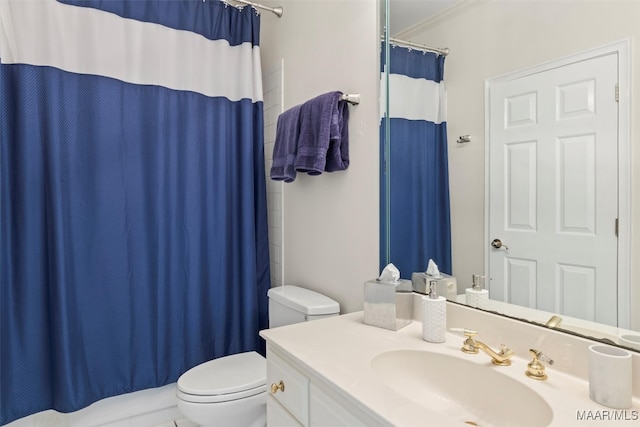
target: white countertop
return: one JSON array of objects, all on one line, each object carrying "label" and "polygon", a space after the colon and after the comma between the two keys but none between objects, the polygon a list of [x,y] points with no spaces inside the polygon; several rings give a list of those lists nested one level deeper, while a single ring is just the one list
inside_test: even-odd
[{"label": "white countertop", "polygon": [[[593,402],[589,397],[588,383],[579,378],[547,368],[549,379],[545,381],[538,381],[528,378],[524,373],[530,360],[527,354],[517,354],[512,360],[512,366],[492,366],[489,356],[483,353],[472,355],[463,353],[460,349],[464,338],[447,332],[447,342],[440,344],[434,344],[423,341],[421,323],[415,321],[398,331],[392,331],[363,324],[363,311],[330,318],[261,331],[260,335],[272,346],[285,355],[296,359],[300,366],[309,371],[312,381],[317,380],[338,389],[352,403],[374,413],[385,424],[399,426],[412,426],[423,425],[446,426],[465,425],[460,422],[444,416],[410,400],[389,388],[380,380],[372,369],[370,362],[374,356],[390,350],[403,349],[421,350],[446,354],[486,366],[525,384],[547,402],[554,412],[552,426],[602,425],[607,419],[578,420],[578,412],[591,411],[592,416],[601,417],[614,412],[622,420],[610,421],[618,425],[640,425],[640,399],[634,398],[632,408],[623,411],[611,409]],[[496,399],[508,398],[509,390],[493,390],[491,384],[474,384],[472,379],[455,378],[452,372],[452,380],[460,382],[460,387],[477,387],[479,393],[495,393]],[[415,366],[415,369],[438,369],[437,366]],[[487,342],[494,350],[500,343]]]}]

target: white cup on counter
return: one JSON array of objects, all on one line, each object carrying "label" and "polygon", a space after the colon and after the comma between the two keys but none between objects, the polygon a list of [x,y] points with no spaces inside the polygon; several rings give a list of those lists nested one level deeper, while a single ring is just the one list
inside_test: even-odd
[{"label": "white cup on counter", "polygon": [[630,407],[632,402],[632,356],[630,352],[621,348],[602,344],[594,344],[589,347],[588,363],[589,381],[589,395],[592,400],[608,407],[618,409],[626,409]]}]

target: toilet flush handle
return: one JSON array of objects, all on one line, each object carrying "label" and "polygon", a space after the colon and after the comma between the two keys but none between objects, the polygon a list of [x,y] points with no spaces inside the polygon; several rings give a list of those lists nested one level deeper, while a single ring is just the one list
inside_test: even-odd
[{"label": "toilet flush handle", "polygon": [[271,393],[274,394],[278,392],[278,390],[284,392],[285,388],[284,382],[281,379],[280,382],[278,384],[272,383],[271,388]]}]

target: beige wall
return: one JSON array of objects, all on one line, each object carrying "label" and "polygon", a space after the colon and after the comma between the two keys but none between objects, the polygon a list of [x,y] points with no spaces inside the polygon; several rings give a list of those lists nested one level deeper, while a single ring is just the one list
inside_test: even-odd
[{"label": "beige wall", "polygon": [[[631,47],[631,110],[632,216],[631,285],[636,289],[633,295],[632,326],[640,331],[640,262],[640,239],[634,238],[640,224],[640,150],[636,149],[640,127],[636,113],[640,99],[640,75],[637,70],[640,58],[640,0],[573,1],[569,0],[541,1],[487,0],[475,0],[397,36],[432,46],[448,47],[452,50],[445,63],[445,77],[448,93],[448,126],[452,221],[453,271],[461,285],[469,284],[471,274],[483,272],[484,230],[484,135],[484,83],[487,79],[624,39],[629,39]],[[473,142],[462,146],[455,142],[459,135],[472,134]]]},{"label": "beige wall", "polygon": [[347,170],[313,177],[299,174],[295,182],[283,184],[283,280],[285,284],[296,284],[323,293],[339,302],[343,313],[363,310],[363,282],[378,275],[379,216],[378,175],[378,77],[377,3],[373,0],[284,0],[262,2],[271,6],[283,5],[285,14],[280,18],[263,11],[261,34],[262,69],[267,69],[283,59],[284,84],[283,90],[285,110],[320,94],[334,90],[361,94],[361,105],[350,107],[350,165]]}]

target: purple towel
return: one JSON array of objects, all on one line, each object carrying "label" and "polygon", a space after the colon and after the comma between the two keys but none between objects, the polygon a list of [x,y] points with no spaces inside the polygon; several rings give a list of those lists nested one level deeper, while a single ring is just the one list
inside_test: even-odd
[{"label": "purple towel", "polygon": [[273,161],[270,173],[271,180],[283,180],[287,182],[295,181],[296,173],[294,166],[297,150],[297,143],[299,136],[299,118],[301,105],[297,105],[284,112],[278,117],[276,131],[276,137],[273,152]]},{"label": "purple towel", "polygon": [[349,165],[349,143],[348,122],[349,114],[348,103],[345,101],[339,101],[337,114],[338,120],[338,127],[340,130],[340,135],[339,139],[334,139],[330,140],[329,148],[327,153],[326,160],[325,171],[330,172],[339,171],[347,169]]},{"label": "purple towel", "polygon": [[345,101],[340,101],[341,92],[336,91],[321,95],[310,100],[301,105],[299,119],[300,123],[299,136],[297,143],[297,150],[294,164],[297,171],[306,172],[310,175],[317,175],[325,171],[329,172],[346,169],[349,163],[348,154],[348,108]]}]

